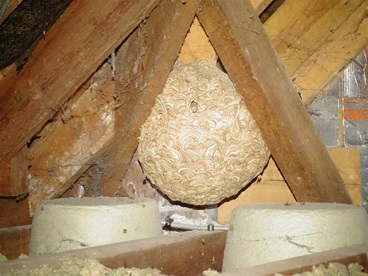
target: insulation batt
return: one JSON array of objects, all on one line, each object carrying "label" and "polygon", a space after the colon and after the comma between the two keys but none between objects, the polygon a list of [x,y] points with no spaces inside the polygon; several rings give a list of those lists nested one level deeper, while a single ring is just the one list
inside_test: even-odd
[{"label": "insulation batt", "polygon": [[204,61],[196,61],[185,63],[177,63],[170,74],[163,91],[157,98],[150,116],[142,126],[138,149],[138,158],[148,179],[160,190],[172,200],[194,205],[202,205],[215,204],[237,193],[258,175],[262,172],[269,159],[270,153],[255,123],[246,108],[243,99],[237,92],[229,77],[216,66],[216,58]]}]

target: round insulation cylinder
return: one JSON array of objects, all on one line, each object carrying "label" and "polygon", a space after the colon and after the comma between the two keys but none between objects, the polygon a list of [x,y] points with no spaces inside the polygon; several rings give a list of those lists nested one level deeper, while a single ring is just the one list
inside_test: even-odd
[{"label": "round insulation cylinder", "polygon": [[345,204],[323,203],[310,203],[302,204],[298,203],[286,204],[265,204],[242,206],[237,208],[233,211],[226,242],[223,264],[223,272],[233,271],[247,267],[314,253],[335,249],[367,242],[367,215],[363,207]]},{"label": "round insulation cylinder", "polygon": [[157,236],[162,234],[162,229],[160,216],[157,203],[155,200],[147,198],[139,198],[135,199],[125,198],[100,197],[96,198],[67,198],[44,201],[37,206],[35,212],[32,224],[30,243],[30,255],[39,255],[96,246]]}]

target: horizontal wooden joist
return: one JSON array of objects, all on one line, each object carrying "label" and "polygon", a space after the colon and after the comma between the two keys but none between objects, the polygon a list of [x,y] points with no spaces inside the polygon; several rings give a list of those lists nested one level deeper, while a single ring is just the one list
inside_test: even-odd
[{"label": "horizontal wooden joist", "polygon": [[226,232],[210,232],[190,231],[168,235],[163,235],[150,238],[124,242],[91,248],[77,250],[52,254],[43,256],[34,256],[30,258],[10,261],[0,265],[0,274],[15,269],[24,267],[33,268],[48,264],[55,267],[60,266],[62,256],[73,254],[78,257],[95,259],[107,267],[112,268],[126,267],[145,268],[156,268],[168,275],[200,275],[206,269],[221,270],[226,238]]},{"label": "horizontal wooden joist", "polygon": [[338,202],[351,203],[351,199],[336,168],[320,138],[310,118],[279,59],[276,54],[254,9],[248,0],[203,0],[197,15],[201,23],[237,90],[244,98],[245,104],[261,131],[264,139],[295,197],[297,201],[312,202]]}]

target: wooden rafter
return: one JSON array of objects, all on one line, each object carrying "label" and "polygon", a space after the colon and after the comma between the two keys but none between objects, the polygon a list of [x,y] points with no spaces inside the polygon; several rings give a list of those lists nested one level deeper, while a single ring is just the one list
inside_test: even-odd
[{"label": "wooden rafter", "polygon": [[[43,137],[41,132],[41,137],[34,143],[30,149],[29,156],[31,167],[29,171],[30,190],[29,195],[30,212],[33,214],[34,209],[38,203],[46,199],[60,197],[79,177],[82,173],[88,169],[91,165],[104,151],[115,135],[114,123],[115,119],[114,106],[112,94],[114,90],[107,80],[109,76],[104,74],[105,77],[92,83],[90,87],[82,87],[81,96],[66,107],[61,116],[54,121],[50,127],[49,133]],[[107,66],[103,66],[99,71],[105,71]]]},{"label": "wooden rafter", "polygon": [[[54,40],[59,42],[65,38],[65,33],[57,34],[61,30],[69,31],[74,30],[74,26],[70,25],[65,18],[75,16],[73,12],[78,13],[83,5],[88,5],[82,1],[72,5],[63,16],[64,19],[57,23],[45,38],[46,44],[42,41],[34,53],[34,57],[20,75],[20,80],[17,86],[17,95],[20,100],[19,105],[9,113],[5,119],[0,122],[0,134],[2,138],[6,135],[13,134],[15,139],[11,140],[5,138],[0,140],[0,159],[7,161],[19,148],[18,142],[24,145],[26,141],[36,133],[42,126],[45,121],[50,118],[61,105],[76,89],[88,76],[88,72],[92,72],[100,63],[88,59],[86,54],[98,53],[98,60],[101,61],[117,44],[115,37],[110,38],[111,32],[107,41],[103,40],[103,30],[110,28],[116,28],[108,23],[101,23],[104,19],[102,14],[96,19],[93,14],[90,14],[90,21],[83,19],[83,23],[90,27],[91,21],[96,29],[89,29],[84,33],[86,41],[76,39],[74,40],[82,42],[75,47],[69,46],[60,53],[50,50],[44,54],[41,50],[53,47]],[[138,69],[143,71],[135,76],[130,72],[120,80],[120,85],[117,81],[118,90],[122,91],[122,98],[128,96],[128,100],[121,105],[116,112],[119,119],[116,126],[116,131],[121,134],[116,136],[114,146],[110,147],[108,152],[114,153],[104,159],[108,164],[106,167],[113,170],[112,177],[109,173],[103,180],[104,188],[104,194],[114,195],[120,182],[124,176],[134,151],[138,142],[139,128],[149,113],[155,98],[163,86],[174,62],[178,51],[186,33],[189,27],[192,16],[190,13],[194,7],[192,1],[184,4],[179,1],[176,3],[167,4],[163,2],[157,9],[161,9],[163,16],[158,19],[149,19],[155,16],[154,12],[147,19],[146,24],[142,24],[142,29],[136,33],[143,32],[152,33],[146,39],[139,38],[137,34],[133,34],[130,39],[125,42],[125,47],[131,47],[126,53],[125,57],[131,60],[125,60],[122,58],[121,62],[133,64],[132,60],[139,65]],[[329,196],[327,194],[330,190],[325,191],[323,187],[315,186],[316,181],[323,180],[318,171],[316,179],[312,175],[312,164],[314,159],[319,158],[318,151],[323,146],[320,142],[315,131],[311,129],[311,124],[307,122],[306,136],[310,138],[309,142],[305,143],[301,152],[296,149],[302,142],[296,142],[295,133],[291,135],[289,132],[298,132],[294,130],[288,130],[283,124],[287,121],[286,126],[292,125],[294,117],[286,114],[286,118],[282,118],[283,114],[276,114],[271,112],[267,113],[269,94],[264,101],[267,104],[261,107],[266,110],[259,120],[261,124],[265,123],[264,114],[278,115],[270,119],[272,129],[282,128],[280,132],[276,131],[277,135],[285,135],[292,138],[286,141],[278,152],[279,155],[288,146],[295,143],[293,153],[289,153],[286,157],[278,160],[278,164],[284,162],[283,172],[288,181],[298,180],[294,188],[291,186],[295,195],[300,199],[306,198],[312,201],[323,201],[328,200]],[[153,8],[158,1],[146,1],[146,7],[143,0],[134,3],[133,7],[128,5],[130,1],[126,1],[121,5],[126,5],[129,9],[125,11],[135,23],[127,27],[118,34],[123,37],[139,23],[141,18],[148,14]],[[328,170],[326,178],[332,177],[333,180],[337,180],[338,190],[342,187],[342,182],[333,164],[329,159],[327,153],[322,150],[320,155],[324,156],[321,162],[323,168]],[[57,55],[59,59],[64,58],[71,63],[71,68],[66,68],[66,62],[55,68],[47,69],[41,67],[46,57],[51,57],[52,53]],[[217,37],[210,37],[223,62],[232,63],[231,59],[226,62],[226,55],[221,55],[221,43]],[[305,149],[309,144],[307,143],[317,144],[314,148],[313,152],[306,161],[302,160],[304,154],[309,154]],[[71,82],[61,83],[54,78],[55,74],[61,74],[61,68],[66,69],[63,80],[67,79]],[[140,81],[138,86],[140,89],[126,91],[131,86],[125,86],[135,78]],[[165,14],[171,14],[169,10],[176,8],[180,11],[181,15],[176,14],[177,17],[169,17]],[[297,124],[308,121],[304,115],[298,115],[295,120]],[[294,96],[293,100],[284,102],[284,98],[280,97],[281,102],[288,105],[291,109],[296,100]],[[33,127],[25,135],[21,134],[26,122]],[[337,197],[339,201],[349,201],[346,192],[342,191],[341,197]],[[306,171],[310,173],[299,181],[295,175],[298,173],[303,173]],[[100,34],[102,38],[96,42],[88,39],[88,34],[92,36],[96,38]],[[316,192],[307,190],[312,187],[317,189],[322,189],[321,194],[316,196]],[[184,25],[178,18],[189,13]],[[132,16],[132,12],[136,7],[141,13],[136,17]],[[33,72],[36,68],[41,69],[41,74],[44,78],[40,77]],[[262,39],[265,39],[264,33],[258,22],[256,26],[256,30],[261,29]],[[293,161],[299,161],[294,164],[287,164],[287,159],[291,156]],[[126,23],[129,18],[125,21],[122,19],[117,22],[113,21],[113,25]],[[29,98],[26,88],[35,93],[33,97]],[[140,47],[148,47],[144,55],[139,51]],[[87,46],[92,46],[94,52],[88,50],[84,53],[84,49]],[[73,61],[76,58],[86,58],[77,64]],[[246,63],[248,59],[243,53],[241,61]],[[75,179],[81,174],[80,169],[71,179]],[[283,81],[283,85],[285,85],[287,77],[281,73]],[[235,34],[236,39],[244,43],[240,38],[239,32]],[[170,28],[170,24],[176,27],[175,34]],[[202,6],[199,10],[198,15],[203,17]],[[107,45],[100,49],[102,39]],[[77,22],[76,30],[82,26],[82,23]],[[262,80],[262,85],[258,84],[257,89],[264,89]],[[17,119],[17,116],[25,116],[26,120]],[[83,49],[78,55],[72,55],[78,50]],[[48,61],[57,64],[57,58]],[[163,34],[162,39],[154,39],[155,35],[159,37]],[[76,76],[72,75],[73,72],[82,72]],[[299,188],[305,185],[302,183],[308,183],[305,189]],[[232,41],[230,45],[235,46],[237,42]],[[288,83],[283,89],[289,90]],[[243,69],[239,64],[234,63],[234,67],[238,66]],[[274,154],[276,145],[271,148]],[[29,114],[35,115],[35,118],[30,118]],[[211,20],[216,21],[218,14]],[[172,37],[170,40],[167,35],[171,33]],[[169,29],[160,32],[163,27]],[[268,1],[258,2],[262,5]],[[247,16],[254,16],[254,14],[244,14]],[[160,64],[161,60],[168,61]],[[46,108],[50,104],[50,111]],[[291,170],[296,168],[298,169],[296,172]],[[176,23],[167,23],[171,20]],[[37,62],[36,57],[42,60]],[[50,86],[56,89],[51,91]],[[225,17],[225,22],[230,20]],[[182,31],[177,31],[179,26]],[[203,1],[205,7],[207,1]],[[177,45],[172,43],[179,41]],[[300,107],[295,109],[299,112]],[[263,63],[258,60],[259,65]],[[276,76],[274,74],[269,80]],[[294,176],[286,177],[289,174]],[[138,53],[133,51],[138,49]],[[270,58],[275,58],[274,54]],[[160,55],[160,59],[155,57]],[[151,77],[156,75],[156,79]],[[254,110],[250,112],[258,113]],[[129,98],[130,93],[133,97]],[[114,17],[113,20],[119,20]],[[168,32],[163,35],[164,31]],[[46,47],[47,43],[51,44]],[[311,130],[310,134],[307,130]]]},{"label": "wooden rafter", "polygon": [[310,104],[320,92],[339,72],[343,68],[365,48],[368,43],[368,0],[332,0],[328,1],[310,0],[286,0],[282,6],[265,22],[264,26],[269,37],[288,73],[302,95],[304,104]]},{"label": "wooden rafter", "polygon": [[208,36],[234,84],[237,90],[243,97],[250,113],[255,120],[271,152],[295,197],[298,201],[323,202],[337,202],[352,203],[340,176],[299,97],[272,46],[261,23],[249,1],[237,0],[203,0],[197,15]]},{"label": "wooden rafter", "polygon": [[[140,127],[148,117],[155,102],[157,96],[162,90],[178,55],[199,4],[198,0],[191,0],[184,5],[179,1],[165,1],[151,13],[144,24],[132,34],[122,47],[117,58],[117,77],[120,81],[123,105],[117,111],[117,117],[119,133],[115,138],[115,142],[105,159],[104,163],[107,171],[102,176],[101,182],[104,195],[115,195],[121,182],[124,177],[137,146],[140,133]],[[126,67],[127,63],[136,65],[139,71],[137,73],[133,66]]]},{"label": "wooden rafter", "polygon": [[38,132],[47,121],[58,111],[61,106],[92,73],[102,62],[122,41],[150,12],[160,0],[119,0],[109,1],[108,5],[103,0],[82,0],[73,2],[37,46],[29,60],[19,75],[16,89],[19,102],[14,109],[7,114],[6,118],[0,121],[0,157],[1,163],[5,163],[30,140],[33,135]]}]

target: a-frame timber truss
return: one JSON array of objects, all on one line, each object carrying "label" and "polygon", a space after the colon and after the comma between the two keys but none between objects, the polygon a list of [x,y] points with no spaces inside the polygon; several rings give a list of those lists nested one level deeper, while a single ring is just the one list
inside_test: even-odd
[{"label": "a-frame timber truss", "polygon": [[246,106],[259,127],[273,156],[296,200],[303,202],[330,202],[351,203],[351,199],[337,170],[319,136],[300,98],[265,32],[257,13],[249,0],[112,0],[108,4],[101,0],[81,0],[73,2],[36,47],[27,63],[17,77],[15,88],[9,89],[13,101],[5,114],[0,114],[0,166],[6,166],[20,154],[24,154],[24,148],[27,143],[83,84],[103,61],[122,43],[116,62],[126,67],[120,70],[120,83],[130,83],[124,102],[114,112],[114,133],[106,140],[103,149],[97,150],[86,159],[85,164],[75,171],[62,183],[52,184],[49,190],[46,185],[28,197],[32,207],[42,199],[58,197],[94,162],[100,157],[111,169],[111,175],[102,175],[102,194],[113,196],[126,172],[138,143],[139,129],[148,116],[157,96],[162,89],[179,53],[194,17],[198,18],[221,61],[239,93],[244,97]]}]

